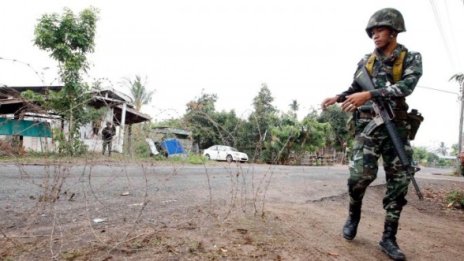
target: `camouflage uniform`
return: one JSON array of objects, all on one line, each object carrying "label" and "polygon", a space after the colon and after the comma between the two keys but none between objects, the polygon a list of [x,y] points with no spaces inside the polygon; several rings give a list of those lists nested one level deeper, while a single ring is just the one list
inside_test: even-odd
[{"label": "camouflage uniform", "polygon": [[[383,206],[386,211],[383,234],[379,246],[389,257],[395,260],[405,260],[406,258],[397,244],[396,236],[398,229],[400,215],[403,207],[407,203],[406,199],[410,178],[404,170],[385,125],[379,125],[373,120],[374,114],[371,99],[358,108],[353,102],[361,105],[368,96],[364,93],[360,95],[355,95],[347,101],[347,96],[360,92],[365,92],[354,80],[351,86],[344,92],[334,97],[325,99],[322,106],[328,106],[337,102],[343,102],[342,107],[344,111],[351,111],[355,108],[353,120],[355,138],[351,154],[350,169],[350,176],[348,180],[348,189],[350,200],[348,217],[343,227],[343,237],[348,240],[353,240],[357,233],[357,228],[361,218],[362,200],[367,187],[376,178],[378,170],[378,159],[382,157],[386,175],[387,189],[383,202]],[[410,145],[409,138],[414,136],[419,125],[416,120],[408,122],[408,107],[405,97],[412,93],[422,74],[422,59],[420,53],[408,51],[404,46],[396,42],[397,34],[406,31],[403,16],[398,10],[391,8],[384,8],[374,13],[369,20],[366,30],[369,37],[373,39],[378,48],[372,54],[368,54],[359,62],[355,77],[360,71],[365,66],[372,80],[375,89],[369,91],[371,98],[381,99],[390,104],[395,116],[393,121],[396,126],[399,137],[403,144],[406,156],[411,162],[413,153]],[[382,55],[385,50],[390,56]],[[416,117],[420,122],[423,118]],[[385,27],[391,29],[385,32]],[[395,48],[391,53],[389,48]]]},{"label": "camouflage uniform", "polygon": [[107,124],[107,125],[102,131],[102,142],[103,140],[102,147],[102,155],[104,155],[106,150],[106,147],[108,147],[108,155],[111,156],[112,148],[112,141],[113,137],[115,134],[116,130],[114,126],[111,126],[111,124]]},{"label": "camouflage uniform", "polygon": [[[377,177],[378,160],[382,155],[387,183],[387,191],[383,201],[383,205],[386,212],[386,220],[393,221],[398,221],[402,208],[407,202],[405,198],[410,180],[405,171],[401,168],[401,164],[392,143],[384,126],[377,127],[369,136],[363,131],[372,119],[368,117],[360,117],[360,111],[354,113],[355,137],[350,164],[350,176],[348,180],[348,186],[350,198],[350,204],[361,204],[366,188]],[[393,77],[392,72],[393,63],[402,50],[406,50],[404,46],[398,44],[392,55],[388,57],[382,57],[379,53],[375,53],[377,57],[373,68],[372,79],[376,89],[370,93],[375,97],[381,96],[388,99],[397,115],[405,115],[408,108],[404,98],[412,93],[422,73],[422,61],[420,53],[408,51],[403,64],[404,71],[401,80],[391,85]],[[412,158],[412,151],[408,137],[410,127],[405,118],[406,117],[394,120],[400,136],[405,146],[407,157]],[[339,102],[343,101],[346,96],[363,90],[360,86],[354,81],[348,90],[339,95]],[[358,69],[366,64],[370,54],[364,57],[358,64]],[[363,106],[363,111],[372,106],[370,101]]]}]

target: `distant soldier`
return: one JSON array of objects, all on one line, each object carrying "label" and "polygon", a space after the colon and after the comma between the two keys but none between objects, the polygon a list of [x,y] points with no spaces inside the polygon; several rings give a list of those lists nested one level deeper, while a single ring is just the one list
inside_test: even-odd
[{"label": "distant soldier", "polygon": [[102,131],[102,136],[103,144],[102,155],[104,155],[106,150],[107,147],[108,149],[108,155],[111,156],[112,146],[112,141],[113,137],[115,134],[116,130],[114,126],[109,122],[108,123],[107,121],[106,126]]},{"label": "distant soldier", "polygon": [[410,51],[404,46],[396,42],[398,33],[406,31],[402,14],[397,9],[385,8],[374,13],[367,24],[366,31],[375,44],[374,52],[365,56],[358,64],[357,72],[365,66],[375,86],[375,90],[365,91],[354,81],[346,91],[338,95],[325,99],[322,103],[323,108],[336,103],[341,103],[342,110],[346,112],[352,112],[355,126],[355,139],[351,150],[350,171],[350,176],[348,180],[349,206],[349,216],[343,228],[344,239],[351,240],[355,238],[360,220],[362,202],[366,189],[372,181],[376,179],[378,168],[378,159],[382,157],[386,174],[387,188],[383,202],[383,206],[386,211],[383,236],[379,244],[382,250],[391,258],[395,260],[405,260],[405,256],[400,249],[397,243],[396,238],[401,211],[407,202],[406,196],[410,179],[400,162],[391,139],[384,125],[377,126],[373,120],[372,97],[381,97],[390,104],[395,114],[394,121],[408,158],[412,160],[412,150],[410,146],[410,132],[412,128],[408,120],[408,106],[404,98],[412,93],[422,74],[422,59],[420,53]]}]

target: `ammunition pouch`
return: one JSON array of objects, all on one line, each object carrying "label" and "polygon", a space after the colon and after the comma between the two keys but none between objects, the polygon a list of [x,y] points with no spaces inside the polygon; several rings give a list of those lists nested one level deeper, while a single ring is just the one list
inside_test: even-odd
[{"label": "ammunition pouch", "polygon": [[411,128],[409,132],[408,137],[410,140],[414,140],[414,139],[422,121],[424,120],[424,118],[416,109],[412,109],[408,114],[407,112],[407,121]]},{"label": "ammunition pouch", "polygon": [[401,110],[395,110],[393,111],[394,113],[394,119],[392,120],[397,121],[408,120],[409,118],[407,111]]}]

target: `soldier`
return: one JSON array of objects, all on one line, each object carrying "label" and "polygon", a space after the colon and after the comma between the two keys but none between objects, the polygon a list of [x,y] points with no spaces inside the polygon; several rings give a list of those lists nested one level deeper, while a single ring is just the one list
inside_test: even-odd
[{"label": "soldier", "polygon": [[348,181],[349,205],[349,214],[343,229],[343,237],[348,240],[353,240],[356,235],[358,225],[360,221],[362,201],[366,188],[377,176],[379,158],[382,157],[386,176],[387,190],[383,200],[383,206],[386,211],[383,236],[379,244],[382,250],[391,258],[395,260],[404,260],[405,256],[400,249],[396,241],[396,237],[400,215],[403,208],[407,203],[406,196],[410,179],[402,167],[392,142],[384,125],[380,125],[368,134],[366,130],[374,115],[371,98],[376,97],[382,97],[391,105],[395,113],[394,121],[408,157],[412,160],[412,149],[409,142],[408,133],[411,127],[407,120],[407,114],[408,106],[404,98],[412,93],[422,73],[422,61],[420,53],[410,51],[397,42],[397,34],[406,31],[402,14],[397,9],[385,8],[374,13],[368,22],[366,29],[368,36],[373,40],[375,47],[374,52],[365,56],[358,64],[356,72],[365,66],[371,77],[376,89],[372,91],[365,91],[354,81],[348,89],[340,94],[326,99],[322,103],[323,109],[335,103],[341,103],[342,110],[346,112],[353,112],[353,118],[355,137],[349,166],[350,174]]},{"label": "soldier", "polygon": [[114,126],[109,122],[108,123],[107,121],[106,126],[102,131],[102,138],[103,142],[102,155],[106,154],[105,153],[106,147],[108,147],[108,155],[111,156],[112,145],[112,141],[113,137],[115,134],[116,130]]}]

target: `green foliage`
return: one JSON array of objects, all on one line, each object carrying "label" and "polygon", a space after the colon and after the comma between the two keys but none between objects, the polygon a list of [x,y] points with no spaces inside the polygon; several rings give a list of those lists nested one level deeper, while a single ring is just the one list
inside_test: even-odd
[{"label": "green foliage", "polygon": [[278,119],[276,114],[277,110],[272,104],[273,99],[271,92],[265,83],[263,83],[261,88],[257,96],[253,100],[253,105],[254,111],[249,117],[249,121],[255,124],[259,140],[268,128],[276,123]]},{"label": "green foliage", "polygon": [[292,100],[292,102],[293,103],[289,104],[290,110],[296,114],[296,113],[299,109],[300,105],[298,104],[297,100]]},{"label": "green foliage", "polygon": [[142,105],[145,105],[151,102],[154,91],[148,91],[145,85],[146,85],[146,80],[142,82],[141,76],[137,75],[136,75],[134,80],[126,79],[128,87],[132,97],[132,100],[137,111],[140,111]]},{"label": "green foliage", "polygon": [[79,139],[66,140],[64,133],[59,129],[56,129],[56,128],[52,130],[53,135],[53,139],[58,145],[58,150],[62,156],[77,155],[82,155],[86,153],[88,148],[87,147],[83,142]]},{"label": "green foliage", "polygon": [[262,83],[262,86],[257,96],[253,99],[253,103],[254,109],[256,114],[261,116],[263,115],[272,114],[276,112],[276,110],[272,103],[274,99],[272,96],[271,92],[266,83]]},{"label": "green foliage", "polygon": [[82,68],[87,69],[86,57],[85,55],[94,51],[94,39],[96,30],[97,10],[92,8],[86,9],[81,12],[77,18],[70,9],[65,8],[62,17],[55,13],[43,15],[35,29],[34,33],[35,35],[34,44],[46,51],[50,52],[50,56],[61,63],[63,67],[62,75],[65,80],[67,75],[71,75]]},{"label": "green foliage", "polygon": [[187,113],[191,112],[200,111],[206,113],[206,114],[211,113],[215,111],[215,103],[217,100],[217,95],[215,94],[210,94],[202,93],[200,97],[187,103]]},{"label": "green foliage", "polygon": [[453,144],[451,148],[451,152],[450,155],[455,156],[457,156],[459,152],[458,144]]},{"label": "green foliage", "polygon": [[236,129],[236,143],[235,147],[239,150],[248,154],[250,161],[258,160],[257,156],[258,154],[258,148],[263,145],[264,140],[264,136],[262,141],[256,141],[256,131],[255,124],[249,121],[241,121],[241,123]]},{"label": "green foliage", "polygon": [[219,135],[218,136],[219,141],[215,142],[218,144],[220,143],[222,144],[229,145],[233,147],[237,147],[237,138],[238,130],[245,122],[237,117],[234,110],[228,112],[224,111],[220,112],[214,114],[213,117],[217,131]]},{"label": "green foliage", "polygon": [[464,191],[462,190],[453,190],[448,193],[446,199],[448,203],[454,206],[458,206],[460,208],[464,208]]},{"label": "green foliage", "polygon": [[168,119],[157,122],[151,124],[151,128],[158,127],[163,127],[180,128],[178,129],[184,128],[186,124],[182,118],[177,119],[173,118],[172,119]]},{"label": "green foliage", "polygon": [[322,112],[318,118],[318,121],[324,123],[328,123],[332,128],[334,136],[334,143],[333,145],[336,149],[341,150],[346,146],[351,143],[353,138],[349,131],[347,127],[348,119],[348,114],[342,111],[339,106],[331,106]]},{"label": "green foliage", "polygon": [[134,146],[134,150],[136,158],[149,158],[151,155],[150,147],[149,147],[148,143],[139,139],[134,139],[133,141],[135,142]]},{"label": "green foliage", "polygon": [[187,162],[191,164],[203,164],[207,161],[206,158],[201,155],[195,154],[189,154],[187,158]]},{"label": "green foliage", "polygon": [[46,101],[45,96],[42,95],[32,91],[33,90],[29,90],[22,92],[21,95],[23,98],[30,102],[41,104],[44,104]]},{"label": "green foliage", "polygon": [[265,83],[263,83],[259,92],[257,96],[253,100],[253,106],[254,110],[249,116],[248,120],[250,124],[246,130],[251,133],[247,134],[248,138],[248,147],[255,148],[253,159],[264,161],[268,161],[269,157],[265,155],[261,155],[265,142],[269,142],[270,136],[271,128],[278,125],[279,119],[277,115],[277,110],[272,103],[274,99],[272,96],[271,92]]},{"label": "green foliage", "polygon": [[413,147],[413,157],[414,161],[418,163],[420,165],[426,165],[428,160],[429,152],[423,147]]},{"label": "green foliage", "polygon": [[457,82],[462,86],[464,85],[464,74],[462,73],[458,73],[460,74],[455,74],[448,80],[451,81],[453,80]]},{"label": "green foliage", "polygon": [[[329,123],[321,122],[317,120],[319,116],[315,111],[308,115],[301,123],[295,116],[299,106],[295,99],[290,105],[291,111],[279,117],[275,108],[272,104],[273,98],[267,85],[263,84],[258,94],[253,100],[254,110],[246,120],[239,119],[234,111],[226,112],[215,112],[215,105],[218,96],[212,94],[202,94],[198,99],[191,101],[187,104],[187,111],[182,121],[192,132],[194,141],[198,143],[200,148],[205,148],[215,144],[231,145],[248,154],[251,161],[286,164],[297,155],[302,155],[306,152],[314,152],[321,149],[328,144],[332,144],[335,139],[333,129]],[[170,121],[171,125],[177,123]]]},{"label": "green foliage", "polygon": [[174,156],[162,159],[173,163],[179,163],[198,164],[204,164],[207,160],[202,155],[194,154],[188,154],[186,155]]},{"label": "green foliage", "polygon": [[292,117],[288,117],[283,120],[281,125],[275,126],[270,127],[270,138],[264,142],[264,149],[262,153],[261,158],[265,162],[285,164],[287,163],[292,152],[299,151],[301,148],[302,143],[303,129],[301,125]]},{"label": "green foliage", "polygon": [[327,138],[331,136],[332,129],[328,123],[321,123],[312,117],[307,117],[301,122],[300,122],[290,114],[282,117],[279,125],[270,127],[270,139],[266,139],[261,157],[262,161],[274,163],[287,164],[292,159],[292,155],[302,155],[306,152],[314,152],[324,147],[328,142]]},{"label": "green foliage", "polygon": [[192,133],[193,140],[198,144],[200,148],[205,148],[220,141],[217,130],[219,127],[215,122],[214,118],[215,110],[215,103],[217,100],[217,94],[203,94],[196,100],[190,101],[187,105],[187,112],[184,116],[184,120]]},{"label": "green foliage", "polygon": [[419,165],[433,167],[452,167],[454,163],[454,161],[452,160],[440,158],[437,154],[427,151],[427,149],[423,147],[413,147],[413,158]]},{"label": "green foliage", "polygon": [[305,139],[306,141],[305,150],[311,152],[315,152],[320,149],[324,147],[329,143],[334,142],[329,138],[333,136],[332,133],[332,129],[329,123],[321,123],[312,117],[306,117],[302,123],[305,130]]},{"label": "green foliage", "polygon": [[443,155],[443,156],[447,155],[448,150],[447,147],[444,142],[440,142],[440,146],[441,147],[437,148],[436,152],[439,154]]},{"label": "green foliage", "polygon": [[34,33],[34,44],[41,49],[50,53],[50,56],[58,62],[59,70],[61,79],[64,84],[63,89],[58,92],[51,91],[47,97],[42,97],[25,92],[24,97],[31,99],[39,103],[47,109],[52,110],[62,116],[69,123],[68,137],[60,136],[60,148],[66,153],[72,155],[82,153],[84,147],[79,140],[79,127],[97,117],[99,112],[88,107],[87,104],[90,98],[89,90],[89,86],[82,82],[81,72],[86,72],[88,68],[86,55],[94,51],[94,39],[96,30],[97,10],[92,8],[83,10],[77,17],[70,9],[64,9],[64,13],[61,16],[55,13],[43,15],[36,26]]}]

